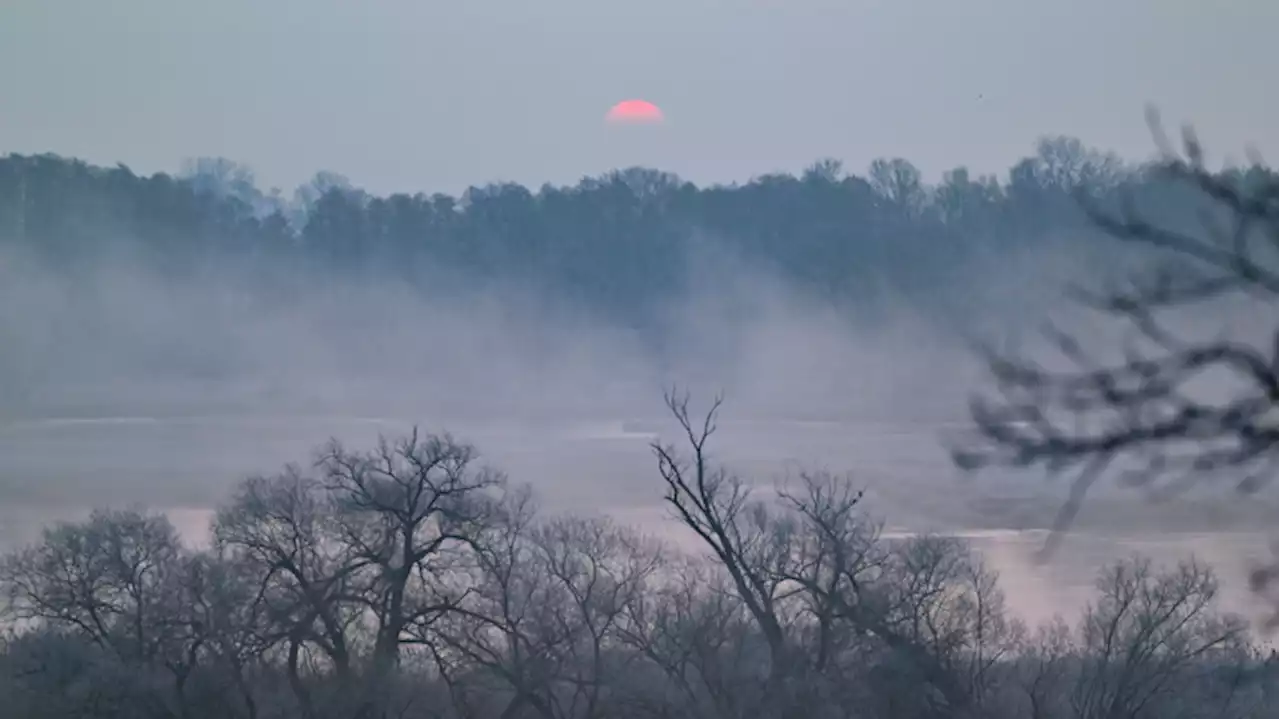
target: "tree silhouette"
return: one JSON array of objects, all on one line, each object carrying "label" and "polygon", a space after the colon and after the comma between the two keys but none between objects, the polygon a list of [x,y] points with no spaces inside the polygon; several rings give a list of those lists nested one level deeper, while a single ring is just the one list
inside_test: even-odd
[{"label": "tree silhouette", "polygon": [[966,287],[965,263],[1052,241],[1055,231],[1081,227],[1070,190],[1085,186],[1088,196],[1110,201],[1121,182],[1152,184],[1148,176],[1070,138],[1049,138],[1002,181],[955,168],[939,186],[924,182],[918,169],[905,159],[876,160],[861,177],[832,160],[817,162],[799,175],[767,174],[740,184],[698,187],[666,172],[632,166],[567,186],[530,189],[509,182],[470,188],[458,196],[399,193],[380,197],[362,191],[340,175],[321,171],[291,194],[256,187],[249,167],[216,157],[193,160],[178,174],[137,175],[125,167],[104,168],[53,155],[0,157],[0,244],[34,252],[55,269],[91,264],[97,255],[128,246],[138,259],[174,276],[224,262],[291,273],[392,276],[423,287],[441,276],[512,280],[631,326],[643,323],[674,296],[703,286],[701,274],[709,269],[690,256],[690,248],[711,242],[807,291],[836,301],[868,304],[882,287],[941,311]]},{"label": "tree silhouette", "polygon": [[[1274,479],[1277,471],[1277,333],[1277,175],[1258,164],[1244,171],[1213,172],[1206,168],[1201,144],[1188,129],[1182,154],[1175,153],[1151,118],[1165,160],[1152,171],[1174,186],[1193,191],[1210,204],[1196,233],[1151,220],[1138,210],[1132,192],[1122,196],[1120,211],[1108,211],[1085,192],[1080,193],[1091,218],[1114,238],[1145,253],[1134,270],[1098,289],[1074,288],[1071,295],[1127,331],[1119,358],[1108,359],[1077,336],[1051,327],[1047,334],[1069,366],[1065,369],[1047,368],[1027,356],[982,348],[994,381],[994,390],[979,394],[971,403],[973,426],[954,446],[954,458],[965,469],[994,465],[1047,468],[1051,473],[1073,472],[1069,496],[1058,516],[1046,551],[1050,551],[1074,518],[1091,485],[1111,471],[1156,499],[1174,496],[1204,481],[1231,479],[1239,491],[1250,494]],[[1176,326],[1189,310],[1205,312],[1216,323],[1267,307],[1269,329],[1248,328],[1244,337],[1191,338]],[[1227,389],[1205,391],[1205,381],[1219,382]]]}]

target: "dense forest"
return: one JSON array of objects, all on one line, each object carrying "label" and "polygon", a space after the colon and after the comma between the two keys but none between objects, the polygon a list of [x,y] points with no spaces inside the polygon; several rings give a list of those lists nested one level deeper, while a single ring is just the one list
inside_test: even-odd
[{"label": "dense forest", "polygon": [[[0,242],[25,248],[55,268],[86,268],[110,253],[125,254],[172,276],[230,265],[244,278],[274,272],[314,281],[326,272],[444,286],[508,281],[631,326],[645,326],[656,308],[719,274],[717,258],[728,257],[764,269],[821,299],[867,310],[882,298],[925,305],[936,315],[976,280],[965,268],[1046,245],[1073,242],[1072,251],[1086,257],[1095,231],[1081,207],[1082,197],[1104,207],[1129,196],[1151,216],[1177,224],[1197,219],[1194,189],[1162,181],[1147,164],[1132,165],[1069,138],[1047,138],[1003,178],[974,176],[959,167],[931,186],[906,159],[877,160],[863,176],[845,173],[838,161],[819,161],[799,176],[770,174],[743,184],[700,188],[665,172],[634,167],[583,180],[573,188],[545,185],[536,191],[512,183],[470,188],[460,196],[413,194],[369,195],[334,173],[319,173],[290,197],[256,187],[251,169],[224,159],[191,160],[181,173],[139,176],[124,166],[104,168],[52,155],[6,157],[0,161]],[[1232,171],[1243,181],[1267,170]]]}]

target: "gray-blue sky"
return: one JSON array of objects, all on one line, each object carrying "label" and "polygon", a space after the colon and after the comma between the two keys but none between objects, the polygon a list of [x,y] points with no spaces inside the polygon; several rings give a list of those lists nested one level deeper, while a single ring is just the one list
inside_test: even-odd
[{"label": "gray-blue sky", "polygon": [[[1238,156],[1251,144],[1273,163],[1277,152],[1277,4],[1272,0],[968,0],[445,0],[219,0],[9,0],[0,7],[0,152],[53,151],[102,163],[125,162],[140,171],[174,170],[185,156],[221,155],[251,164],[264,183],[290,188],[320,168],[341,172],[371,190],[457,191],[469,184],[504,179],[527,183],[568,182],[621,165],[654,165],[700,182],[740,179],[772,170],[798,170],[819,157],[834,156],[859,169],[876,156],[905,155],[931,176],[956,165],[997,172],[1030,149],[1037,135],[1064,132],[1135,157],[1152,149],[1142,107],[1154,102],[1170,122],[1193,121],[1212,149]],[[670,121],[664,128],[607,128],[601,118],[613,101],[643,96],[663,107]]]}]

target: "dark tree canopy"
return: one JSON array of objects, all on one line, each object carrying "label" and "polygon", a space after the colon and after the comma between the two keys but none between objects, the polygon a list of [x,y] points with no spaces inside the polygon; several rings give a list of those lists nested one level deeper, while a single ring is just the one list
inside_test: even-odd
[{"label": "dark tree canopy", "polygon": [[1105,205],[1126,194],[1136,196],[1162,220],[1181,223],[1185,192],[1152,166],[1128,166],[1071,138],[1048,138],[1003,178],[976,177],[958,167],[930,186],[911,163],[901,158],[874,161],[865,177],[846,173],[836,160],[818,162],[800,175],[767,174],[744,184],[698,187],[665,172],[635,167],[581,180],[576,186],[531,189],[509,183],[470,188],[459,197],[420,194],[369,195],[338,174],[321,172],[287,199],[281,191],[257,188],[250,168],[222,159],[190,161],[179,175],[139,176],[123,165],[107,169],[52,155],[0,158],[0,243],[27,248],[58,267],[88,267],[104,253],[126,250],[169,273],[193,272],[218,260],[303,270],[372,273],[424,284],[432,267],[449,276],[516,281],[630,324],[642,322],[652,310],[715,275],[715,268],[689,258],[706,241],[826,299],[870,307],[884,290],[942,313],[953,305],[948,289],[970,285],[965,263],[1004,257],[1070,236],[1100,235],[1077,205],[1078,193]]},{"label": "dark tree canopy", "polygon": [[815,472],[773,493],[713,461],[715,412],[693,416],[685,399],[670,394],[674,444],[655,443],[659,492],[699,542],[685,550],[601,517],[539,512],[529,490],[478,464],[474,448],[443,435],[410,434],[357,452],[331,442],[316,453],[314,463],[244,480],[218,513],[206,547],[184,546],[164,515],[139,510],[107,512],[50,527],[31,544],[0,555],[0,621],[14,622],[0,641],[0,705],[12,716],[36,719],[837,719],[1255,718],[1276,714],[1276,662],[1255,645],[1242,618],[1220,610],[1215,575],[1194,561],[1162,568],[1138,557],[1101,568],[1093,601],[1073,620],[1058,618],[1032,631],[1007,608],[999,577],[957,536],[884,536],[852,478]]}]

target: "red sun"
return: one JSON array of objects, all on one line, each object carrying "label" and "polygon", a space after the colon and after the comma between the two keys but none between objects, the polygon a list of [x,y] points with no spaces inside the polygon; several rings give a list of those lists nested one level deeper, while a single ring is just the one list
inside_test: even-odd
[{"label": "red sun", "polygon": [[629,99],[615,104],[606,115],[606,120],[611,123],[626,124],[652,124],[661,123],[664,119],[664,115],[660,108],[650,102],[639,99]]}]

